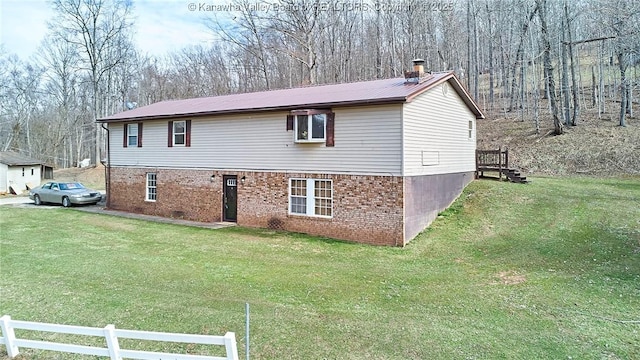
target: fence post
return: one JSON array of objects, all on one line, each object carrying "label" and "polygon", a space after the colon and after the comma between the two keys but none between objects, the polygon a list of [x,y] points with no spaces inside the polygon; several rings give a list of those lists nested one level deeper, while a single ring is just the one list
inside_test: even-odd
[{"label": "fence post", "polygon": [[239,360],[236,341],[234,332],[228,332],[224,335],[224,339],[226,351],[226,356],[227,360]]},{"label": "fence post", "polygon": [[509,168],[509,161],[508,150],[510,149],[506,148],[505,149],[505,167],[508,168]]},{"label": "fence post", "polygon": [[499,172],[499,179],[501,182],[502,178],[502,146],[499,146],[498,153]]},{"label": "fence post", "polygon": [[112,324],[108,324],[104,329],[105,336],[111,360],[122,360],[122,357],[120,355],[120,350],[119,346],[118,339],[115,334],[115,326]]},{"label": "fence post", "polygon": [[19,353],[19,349],[17,345],[15,345],[15,333],[13,328],[10,323],[11,319],[10,315],[5,315],[0,318],[0,328],[2,331],[7,352],[8,356],[12,358],[16,357]]}]

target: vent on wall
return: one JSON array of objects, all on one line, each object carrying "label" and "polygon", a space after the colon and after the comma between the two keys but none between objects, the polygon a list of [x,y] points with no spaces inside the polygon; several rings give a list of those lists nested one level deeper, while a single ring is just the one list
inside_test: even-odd
[{"label": "vent on wall", "polygon": [[440,164],[440,160],[439,151],[424,151],[423,149],[422,154],[422,166],[433,166],[438,165]]}]

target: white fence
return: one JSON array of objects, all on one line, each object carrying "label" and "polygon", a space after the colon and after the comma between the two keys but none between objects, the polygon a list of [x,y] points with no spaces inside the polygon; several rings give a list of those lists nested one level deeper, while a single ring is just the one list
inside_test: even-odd
[{"label": "white fence", "polygon": [[[108,325],[103,328],[99,328],[63,325],[11,320],[10,316],[6,315],[0,318],[0,328],[2,332],[0,343],[5,345],[9,357],[14,359],[19,353],[19,347],[48,350],[80,354],[110,357],[111,360],[120,360],[126,358],[132,359],[153,360],[239,360],[234,332],[228,332],[223,336],[197,335],[126,330],[115,329],[115,325]],[[120,349],[118,338],[168,342],[172,342],[226,346],[226,357],[167,353]],[[100,337],[106,338],[107,348],[15,338],[15,329],[38,331]]]}]

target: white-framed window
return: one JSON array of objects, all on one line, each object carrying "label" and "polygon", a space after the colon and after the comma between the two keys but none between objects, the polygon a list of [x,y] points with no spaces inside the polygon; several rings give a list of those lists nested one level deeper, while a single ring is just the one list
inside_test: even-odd
[{"label": "white-framed window", "polygon": [[184,146],[186,143],[186,121],[174,121],[173,124],[173,145],[176,146]]},{"label": "white-framed window", "polygon": [[329,218],[333,216],[332,207],[333,201],[332,180],[318,179],[305,179],[291,178],[289,184],[289,214],[299,215],[325,217]]},{"label": "white-framed window", "polygon": [[156,173],[147,173],[146,176],[146,193],[145,200],[148,201],[155,202],[157,198],[157,177]]},{"label": "white-framed window", "polygon": [[471,139],[473,138],[474,123],[473,120],[469,120],[468,123],[468,138]]},{"label": "white-framed window", "polygon": [[128,146],[132,146],[134,147],[138,145],[138,126],[137,122],[132,124],[127,124],[127,142]]},{"label": "white-framed window", "polygon": [[295,141],[298,142],[325,142],[326,138],[326,132],[327,114],[300,115],[296,115],[294,123]]}]

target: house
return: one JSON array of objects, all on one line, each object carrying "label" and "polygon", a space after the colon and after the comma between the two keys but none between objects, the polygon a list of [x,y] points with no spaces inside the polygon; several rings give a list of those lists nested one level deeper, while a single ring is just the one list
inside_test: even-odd
[{"label": "house", "polygon": [[0,194],[20,194],[25,191],[40,185],[43,166],[42,162],[25,156],[18,153],[8,151],[6,152],[0,152]]},{"label": "house", "polygon": [[438,213],[450,205],[475,175],[476,120],[485,117],[452,72],[425,74],[419,62],[405,77],[389,79],[160,102],[99,119],[108,128],[107,180],[107,207],[117,210],[208,222],[231,221],[243,226],[280,229],[378,245],[403,246],[429,225]]}]

